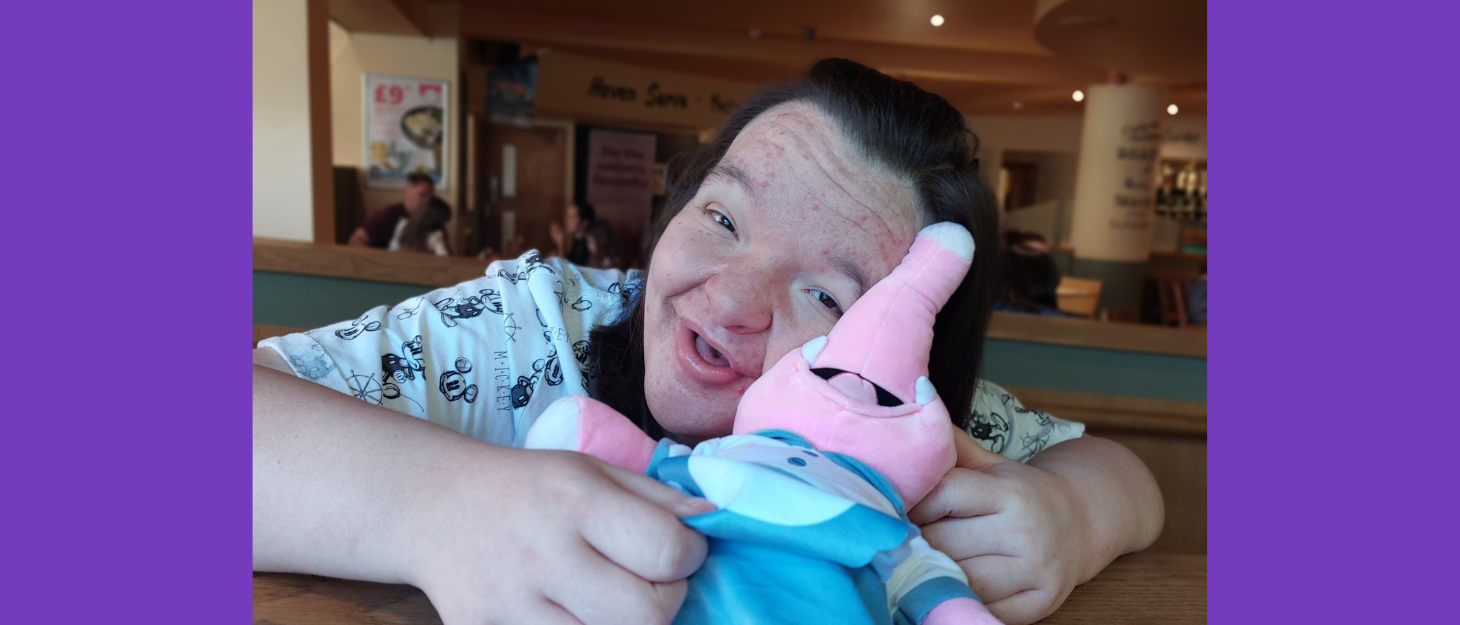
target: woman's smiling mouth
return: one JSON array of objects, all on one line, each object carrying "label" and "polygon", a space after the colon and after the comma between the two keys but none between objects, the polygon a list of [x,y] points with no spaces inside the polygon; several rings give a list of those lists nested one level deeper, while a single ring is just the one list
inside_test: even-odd
[{"label": "woman's smiling mouth", "polygon": [[740,382],[747,384],[754,380],[737,370],[731,358],[713,343],[705,338],[693,327],[681,319],[675,328],[676,350],[681,369],[692,379],[706,386],[715,387],[727,387]]}]

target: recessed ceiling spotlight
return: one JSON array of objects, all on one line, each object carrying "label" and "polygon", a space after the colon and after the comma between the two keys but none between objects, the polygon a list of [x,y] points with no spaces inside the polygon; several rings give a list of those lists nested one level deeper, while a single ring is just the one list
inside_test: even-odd
[{"label": "recessed ceiling spotlight", "polygon": [[1177,114],[1179,110],[1177,105],[1173,103],[1168,106],[1166,110],[1167,110],[1168,114],[1173,115],[1173,116]]},{"label": "recessed ceiling spotlight", "polygon": [[1012,103],[1012,105],[1015,110],[1019,110],[1022,109],[1022,102],[1016,101]]},{"label": "recessed ceiling spotlight", "polygon": [[1082,102],[1085,96],[1083,92],[1079,90],[1073,91],[1072,97],[1075,102]]},{"label": "recessed ceiling spotlight", "polygon": [[931,23],[934,27],[938,27],[944,24],[944,20],[943,16],[934,14],[931,18]]}]

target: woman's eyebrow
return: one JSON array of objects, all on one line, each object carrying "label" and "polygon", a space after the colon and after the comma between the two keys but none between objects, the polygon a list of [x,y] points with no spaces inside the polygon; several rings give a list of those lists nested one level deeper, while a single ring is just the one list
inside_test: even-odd
[{"label": "woman's eyebrow", "polygon": [[831,258],[828,262],[839,272],[849,277],[857,284],[858,289],[858,296],[865,293],[869,289],[868,280],[866,274],[858,264],[845,257],[837,256]]},{"label": "woman's eyebrow", "polygon": [[709,181],[731,180],[738,184],[751,199],[759,206],[761,198],[760,188],[754,184],[749,174],[735,164],[720,163],[706,176]]}]

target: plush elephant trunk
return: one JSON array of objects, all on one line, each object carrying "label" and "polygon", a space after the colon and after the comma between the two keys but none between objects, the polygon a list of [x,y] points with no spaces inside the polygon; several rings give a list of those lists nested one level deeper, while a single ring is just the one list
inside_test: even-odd
[{"label": "plush elephant trunk", "polygon": [[803,435],[817,448],[853,455],[891,478],[911,507],[925,495],[952,466],[955,458],[949,414],[927,377],[935,316],[967,274],[975,250],[971,235],[960,225],[944,222],[922,229],[901,265],[861,297],[836,324],[828,336],[811,340],[800,350],[787,355],[747,390],[736,415],[735,434],[779,427]]}]

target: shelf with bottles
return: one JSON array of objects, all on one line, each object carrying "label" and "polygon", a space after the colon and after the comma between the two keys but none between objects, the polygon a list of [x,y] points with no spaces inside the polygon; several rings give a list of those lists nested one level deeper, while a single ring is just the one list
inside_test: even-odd
[{"label": "shelf with bottles", "polygon": [[1166,159],[1159,162],[1159,183],[1156,190],[1155,207],[1157,217],[1164,217],[1188,224],[1200,224],[1203,228],[1207,220],[1207,167],[1205,159]]}]

